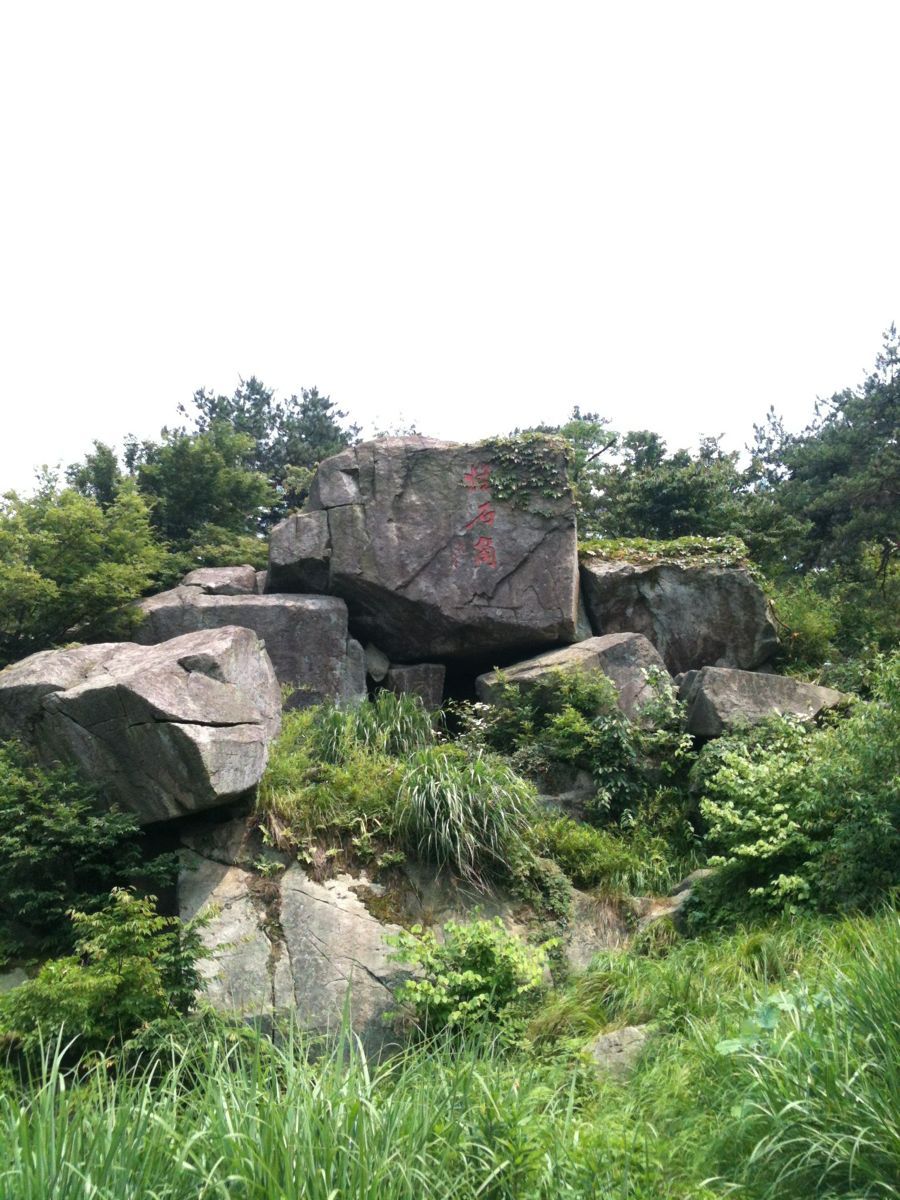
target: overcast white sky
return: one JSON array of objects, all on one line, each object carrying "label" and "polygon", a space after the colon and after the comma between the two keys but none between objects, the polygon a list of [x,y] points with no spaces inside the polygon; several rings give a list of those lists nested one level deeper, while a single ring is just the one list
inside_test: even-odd
[{"label": "overcast white sky", "polygon": [[589,2],[497,0],[254,3],[0,0],[0,489],[28,486],[33,464],[76,459],[98,438],[119,443],[124,434],[155,435],[199,385],[227,392],[253,372],[285,394],[316,384],[368,426],[415,422],[426,433],[463,439],[566,416],[573,403],[608,414],[616,428],[655,428],[677,445],[720,432],[738,449],[772,402],[795,428],[809,419],[815,397],[856,384],[871,365],[887,324],[900,318],[897,131],[900,6],[896,0]]}]

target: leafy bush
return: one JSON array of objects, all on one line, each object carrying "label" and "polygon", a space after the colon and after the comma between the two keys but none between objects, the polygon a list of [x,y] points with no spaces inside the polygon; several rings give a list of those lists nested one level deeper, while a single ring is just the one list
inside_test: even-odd
[{"label": "leafy bush", "polygon": [[606,830],[601,830],[562,815],[549,815],[536,822],[529,832],[529,840],[536,853],[556,862],[576,886],[586,888],[601,886],[614,892],[637,866],[634,855],[621,838]]},{"label": "leafy bush", "polygon": [[699,888],[695,922],[729,919],[738,911],[814,906],[825,911],[873,904],[900,881],[900,654],[881,662],[871,701],[859,702],[846,720],[822,729],[810,729],[790,719],[775,719],[752,732],[723,738],[703,752],[697,775],[704,792],[700,807],[708,823],[707,843],[717,856],[709,860],[720,870]]},{"label": "leafy bush", "polygon": [[548,776],[554,763],[563,763],[591,772],[597,788],[588,810],[591,819],[600,824],[632,815],[662,786],[684,788],[693,756],[693,740],[683,733],[683,715],[666,674],[650,673],[651,697],[637,722],[631,722],[618,707],[616,688],[609,678],[598,672],[556,670],[549,673],[539,686],[524,691],[501,676],[496,705],[471,715],[465,730],[470,738],[475,730],[494,749],[509,756],[513,765],[535,779]]},{"label": "leafy bush", "polygon": [[530,947],[506,931],[500,917],[489,920],[479,920],[463,925],[448,921],[444,927],[444,941],[438,942],[434,933],[416,926],[389,939],[396,948],[392,957],[415,968],[421,977],[407,980],[395,991],[396,1001],[412,1010],[420,1030],[428,1036],[446,1030],[463,1031],[488,1019],[503,1032],[509,1033],[522,1013],[525,999],[534,996],[540,987],[545,967],[547,947]]},{"label": "leafy bush", "polygon": [[126,890],[113,890],[105,907],[93,913],[71,912],[75,944],[74,956],[48,961],[36,976],[0,998],[0,1030],[11,1042],[26,1051],[38,1049],[62,1029],[65,1037],[78,1037],[82,1049],[103,1049],[110,1041],[126,1039],[141,1026],[174,1012],[185,1013],[191,1008],[201,980],[196,966],[203,953],[200,941],[201,920],[183,924],[177,919],[157,915],[154,897],[139,897]]},{"label": "leafy bush", "polygon": [[535,789],[497,757],[469,753],[455,746],[437,746],[418,751],[407,764],[398,797],[394,828],[401,844],[421,860],[449,867],[475,883],[490,875],[504,874],[524,846],[523,835],[534,810]]},{"label": "leafy bush", "polygon": [[150,865],[142,862],[139,830],[133,815],[100,806],[96,790],[68,766],[41,767],[19,743],[0,744],[0,955],[36,948],[47,953],[71,949],[71,926],[65,917],[70,909],[89,911],[105,901],[111,887],[143,874],[159,882],[169,879],[173,865],[168,857]]},{"label": "leafy bush", "polygon": [[45,648],[70,642],[75,637],[86,640],[126,634],[139,617],[132,603],[163,574],[168,555],[150,527],[150,509],[129,480],[123,483],[116,497],[105,507],[70,488],[60,489],[52,476],[44,476],[34,497],[24,499],[11,491],[0,498],[0,667]]}]

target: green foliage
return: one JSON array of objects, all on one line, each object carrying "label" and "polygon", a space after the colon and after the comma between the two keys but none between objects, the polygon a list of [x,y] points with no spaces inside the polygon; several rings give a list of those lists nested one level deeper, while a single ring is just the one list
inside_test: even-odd
[{"label": "green foliage", "polygon": [[569,464],[569,476],[573,489],[580,522],[591,512],[600,484],[604,466],[601,462],[602,457],[615,449],[619,440],[619,435],[610,429],[608,420],[593,412],[582,412],[579,406],[575,406],[568,421],[561,425],[540,425],[522,433],[518,431],[513,436],[540,435],[561,439],[567,445]]},{"label": "green foliage", "polygon": [[164,569],[166,554],[154,537],[147,506],[131,483],[124,484],[107,507],[71,489],[60,490],[54,478],[45,476],[33,497],[25,499],[10,491],[0,501],[0,667],[34,652],[77,639],[85,641],[126,636],[137,617],[129,604],[151,586]]},{"label": "green foliage", "polygon": [[[226,1195],[255,1200],[290,1194],[310,1200],[469,1200],[476,1195],[498,1200],[706,1200],[739,1194],[750,1200],[822,1200],[826,1197],[892,1197],[898,1172],[898,966],[900,934],[896,913],[865,919],[780,922],[768,928],[677,942],[661,957],[609,952],[562,991],[550,992],[531,1027],[539,1043],[522,1046],[517,1015],[493,1043],[473,1032],[430,1038],[379,1062],[367,1060],[350,1036],[323,1048],[287,1026],[272,1043],[207,1020],[181,1025],[156,1021],[131,1041],[151,1058],[105,1059],[69,1072],[60,1054],[49,1054],[30,1081],[0,1077],[0,1195],[5,1200],[43,1200],[47,1195],[96,1200],[218,1200]],[[580,1052],[585,1038],[601,1029],[651,1021],[655,1033],[631,1078],[621,1082],[598,1075]],[[765,1047],[725,1056],[716,1051],[774,991],[831,998],[797,1020],[786,1012]]]},{"label": "green foliage", "polygon": [[311,724],[312,751],[324,761],[332,763],[346,762],[361,750],[397,758],[405,757],[434,743],[436,739],[433,717],[425,708],[418,696],[380,690],[373,701],[366,701],[344,708],[329,703],[319,708]]},{"label": "green foliage", "polygon": [[743,478],[737,467],[738,454],[721,451],[718,438],[702,438],[696,456],[683,448],[667,455],[665,442],[654,432],[638,431],[628,433],[617,445],[617,460],[609,463],[597,482],[598,489],[584,523],[589,537],[677,539],[687,536],[714,537],[741,532]]},{"label": "green foliage", "polygon": [[611,680],[600,672],[556,670],[547,674],[538,685],[524,689],[500,676],[493,708],[478,713],[479,732],[489,746],[508,755],[517,767],[538,778],[550,771],[553,763],[564,763],[591,772],[597,787],[591,810],[592,819],[605,822],[632,812],[655,791],[663,779],[673,780],[685,775],[691,760],[691,740],[681,732],[681,714],[670,685],[663,677],[650,677],[654,692],[638,723],[630,721],[618,707],[617,692]]},{"label": "green foliage", "polygon": [[396,834],[402,846],[418,858],[452,870],[477,883],[489,876],[503,875],[524,850],[523,834],[535,808],[535,789],[498,758],[444,744],[420,750],[411,757],[403,774],[395,820]]},{"label": "green foliage", "polygon": [[836,596],[824,592],[816,579],[810,576],[797,576],[787,580],[774,591],[773,606],[778,624],[783,656],[792,668],[816,668],[836,655],[835,639],[840,627],[840,606]]},{"label": "green foliage", "polygon": [[547,962],[546,947],[528,946],[506,930],[500,918],[461,924],[446,922],[441,943],[433,933],[418,926],[388,938],[395,948],[393,958],[416,969],[417,977],[406,980],[395,991],[396,1000],[411,1011],[421,1033],[433,1036],[446,1030],[463,1031],[490,1019],[492,1028],[508,1036],[523,1013],[525,1000],[533,997],[540,987]]},{"label": "green foliage", "polygon": [[514,508],[540,511],[540,498],[551,500],[570,499],[572,494],[567,472],[560,470],[560,459],[566,460],[568,456],[568,444],[561,439],[549,437],[541,433],[531,432],[505,438],[492,438],[480,444],[485,457],[491,464],[490,489],[494,500],[508,503]]},{"label": "green foliage", "polygon": [[61,1029],[66,1037],[78,1037],[81,1050],[103,1050],[111,1041],[126,1039],[143,1025],[173,1012],[187,1013],[202,982],[196,965],[202,955],[199,921],[185,925],[176,919],[157,915],[154,897],[139,897],[126,890],[112,890],[104,907],[92,913],[72,911],[75,947],[74,956],[47,961],[36,977],[0,997],[0,1031],[13,1045],[27,1052],[41,1050]]},{"label": "green foliage", "polygon": [[0,957],[16,952],[59,952],[71,949],[71,925],[64,919],[71,908],[90,912],[105,899],[111,887],[139,876],[160,882],[169,879],[174,865],[166,858],[148,864],[142,861],[139,829],[132,815],[104,808],[94,790],[71,767],[40,767],[18,743],[0,743]]},{"label": "green foliage", "polygon": [[576,886],[582,888],[600,887],[607,891],[618,892],[638,865],[631,849],[623,839],[607,830],[602,830],[562,815],[554,816],[548,814],[533,825],[529,832],[529,842],[537,854],[555,861]]},{"label": "green foliage", "polygon": [[846,720],[822,729],[810,729],[788,719],[775,719],[751,732],[720,739],[704,751],[696,779],[704,795],[699,806],[708,823],[707,841],[720,870],[702,885],[694,918],[697,923],[732,919],[735,912],[807,907],[829,910],[872,905],[900,880],[900,654],[882,662],[871,700],[858,703]]},{"label": "green foliage", "polygon": [[259,790],[258,808],[275,843],[295,847],[327,833],[350,834],[366,860],[386,847],[392,836],[403,770],[402,759],[436,741],[432,718],[416,697],[382,691],[375,700],[346,708],[331,704],[285,711],[280,736],[271,749],[268,766]]},{"label": "green foliage", "polygon": [[266,545],[254,537],[260,515],[272,502],[272,491],[265,476],[249,467],[253,446],[252,439],[223,421],[214,423],[202,433],[189,434],[182,430],[162,430],[160,443],[131,441],[126,444],[125,460],[141,492],[151,501],[153,525],[176,555],[179,572],[201,565],[221,565],[225,562],[245,561],[264,566]]},{"label": "green foliage", "polygon": [[879,653],[890,653],[897,645],[900,632],[900,562],[891,561],[882,572],[879,553],[872,549],[863,551],[853,569],[840,565],[807,573],[779,576],[771,590],[775,614],[781,626],[780,635],[787,664],[793,673],[813,675],[820,681],[841,690],[870,692],[872,667]]},{"label": "green foliage", "polygon": [[302,849],[309,862],[328,855],[387,864],[401,860],[403,853],[451,869],[472,880],[505,874],[529,856],[522,837],[534,806],[534,789],[499,759],[481,751],[437,743],[431,717],[416,698],[383,692],[373,701],[346,709],[328,705],[287,712],[259,790],[258,809],[271,841],[286,849]]},{"label": "green foliage", "polygon": [[766,425],[758,427],[754,467],[759,489],[773,498],[775,506],[785,512],[802,514],[805,524],[796,543],[796,558],[788,557],[788,565],[806,570],[841,563],[854,568],[870,545],[876,547],[882,575],[898,552],[898,500],[900,481],[900,339],[893,325],[887,332],[873,371],[857,391],[846,390],[818,403],[815,421],[799,435],[787,435],[772,412]]},{"label": "green foliage", "polygon": [[347,416],[329,397],[321,395],[315,387],[284,399],[277,399],[274,392],[255,377],[242,381],[230,397],[203,390],[195,392],[192,412],[179,405],[181,415],[194,418],[194,434],[205,434],[224,424],[236,433],[250,439],[244,465],[266,478],[273,492],[272,502],[259,517],[260,528],[265,531],[303,503],[317,464],[358,440],[359,426],[343,424]]},{"label": "green foliage", "polygon": [[746,545],[741,538],[733,536],[685,536],[669,540],[657,540],[641,537],[592,539],[578,542],[581,555],[605,561],[623,561],[634,564],[671,564],[683,566],[700,566],[753,568]]},{"label": "green foliage", "polygon": [[719,1140],[719,1149],[739,1178],[752,1176],[754,1192],[762,1197],[841,1195],[892,1197],[900,1174],[900,1024],[896,1019],[900,980],[900,931],[895,915],[888,919],[880,936],[864,935],[856,954],[816,993],[802,983],[768,997],[752,1010],[739,1038],[719,1042],[717,1048],[737,1055],[742,1067],[742,1093]]}]

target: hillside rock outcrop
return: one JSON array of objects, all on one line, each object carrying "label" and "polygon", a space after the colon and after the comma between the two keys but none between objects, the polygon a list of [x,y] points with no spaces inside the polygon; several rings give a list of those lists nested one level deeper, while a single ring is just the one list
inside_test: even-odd
[{"label": "hillside rock outcrop", "polygon": [[154,646],[112,643],[38,653],[0,672],[0,738],[17,737],[34,745],[43,759],[76,763],[108,798],[133,811],[141,823],[149,823],[228,803],[256,785],[266,765],[268,744],[281,727],[281,695],[272,665],[256,635],[245,628],[228,627],[186,635]]},{"label": "hillside rock outcrop", "polygon": [[742,724],[754,724],[773,715],[792,715],[807,721],[842,702],[846,698],[836,690],[776,675],[713,667],[705,667],[697,672],[688,672],[680,684],[679,699],[686,704],[686,729],[692,734],[703,737],[716,737]]},{"label": "hillside rock outcrop", "polygon": [[709,665],[751,670],[770,662],[778,646],[776,628],[764,592],[747,571],[737,567],[608,561],[583,555],[581,562],[582,591],[592,626],[597,634],[632,632],[644,634],[659,651],[672,675]]},{"label": "hillside rock outcrop", "polygon": [[498,698],[502,677],[507,683],[516,684],[525,692],[551,687],[556,673],[576,671],[602,674],[611,679],[617,689],[619,707],[631,718],[636,717],[640,708],[655,695],[647,679],[647,672],[654,670],[666,681],[669,675],[660,655],[648,639],[640,634],[626,633],[591,638],[573,645],[511,665],[500,674],[492,672],[479,676],[476,681],[477,696],[482,702],[492,703]]},{"label": "hillside rock outcrop", "polygon": [[287,518],[271,532],[268,591],[326,592],[346,599],[355,633],[381,647],[395,664],[450,658],[469,659],[574,641],[576,634],[578,591],[575,515],[563,451],[550,442],[531,449],[536,457],[516,471],[490,448],[413,437],[382,440],[350,448],[320,464],[305,512]]},{"label": "hillside rock outcrop", "polygon": [[181,586],[140,601],[138,606],[144,618],[133,635],[138,644],[151,645],[191,632],[234,625],[250,629],[263,640],[279,681],[297,689],[291,706],[318,703],[328,700],[350,702],[366,697],[364,651],[348,634],[347,605],[338,598],[321,596],[234,594],[210,593],[197,586],[187,586],[187,580],[203,573],[198,571],[188,576]]},{"label": "hillside rock outcrop", "polygon": [[[441,930],[450,920],[461,924],[474,919],[499,917],[510,932],[526,938],[522,902],[501,889],[477,890],[469,884],[423,864],[405,863],[388,887],[373,882],[365,872],[317,881],[299,864],[262,846],[258,833],[238,819],[219,826],[198,822],[183,838],[189,848],[182,851],[178,890],[179,915],[185,920],[214,905],[202,938],[213,954],[201,967],[207,983],[206,998],[218,1009],[265,1022],[293,1012],[306,1029],[323,1033],[340,1027],[349,988],[349,1014],[352,1027],[370,1053],[377,1053],[397,1040],[384,1014],[397,1007],[391,993],[410,971],[393,960],[389,937],[413,922]],[[575,890],[572,921],[563,948],[572,967],[582,969],[599,951],[621,945],[627,929],[627,920],[610,905]],[[284,870],[267,869],[263,876],[253,866],[268,855],[274,869],[278,859]]]}]

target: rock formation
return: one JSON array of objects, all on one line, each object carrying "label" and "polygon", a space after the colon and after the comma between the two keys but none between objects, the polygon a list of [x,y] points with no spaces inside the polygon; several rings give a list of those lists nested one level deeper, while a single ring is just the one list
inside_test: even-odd
[{"label": "rock formation", "polygon": [[[292,704],[312,704],[329,700],[349,702],[366,697],[364,651],[348,634],[347,606],[335,597],[314,596],[237,594],[210,593],[198,586],[187,586],[187,580],[202,575],[224,575],[224,571],[209,572],[193,571],[178,588],[149,597],[138,604],[144,618],[133,635],[138,644],[152,645],[189,632],[237,625],[251,630],[262,638],[280,683],[297,689]],[[255,587],[255,573],[249,569]]]},{"label": "rock formation", "polygon": [[275,673],[259,639],[248,629],[228,627],[179,637],[157,646],[111,643],[38,653],[0,672],[0,738],[17,737],[33,744],[43,758],[77,763],[107,798],[133,811],[144,824],[227,803],[255,786],[266,765],[268,743],[280,729],[281,697]]},{"label": "rock formation", "polygon": [[741,568],[661,563],[639,564],[605,560],[582,555],[582,592],[595,633],[642,632],[655,646],[673,675],[708,665],[752,670],[769,662],[777,649],[777,634],[765,595],[750,574]]},{"label": "rock formation", "polygon": [[472,659],[573,641],[576,635],[578,592],[574,505],[566,479],[564,453],[547,442],[541,476],[536,482],[524,466],[517,477],[512,468],[496,460],[489,446],[465,446],[416,437],[373,442],[351,448],[319,465],[306,512],[288,518],[271,532],[268,591],[325,592],[345,598],[355,634],[380,646],[395,664],[456,657]]},{"label": "rock formation", "polygon": [[646,637],[639,634],[614,634],[591,638],[560,650],[540,655],[508,667],[500,674],[493,672],[479,676],[476,682],[477,697],[484,702],[494,702],[498,696],[502,677],[508,683],[519,685],[522,691],[552,687],[555,673],[575,671],[600,673],[611,679],[617,688],[619,707],[632,719],[654,694],[646,676],[649,671],[656,670],[665,681],[668,677],[664,662]]},{"label": "rock formation", "polygon": [[812,719],[843,701],[843,695],[835,690],[776,675],[707,666],[697,672],[688,672],[680,684],[679,697],[686,705],[686,729],[698,737],[715,737],[742,724],[753,724],[773,715],[793,715],[805,720]]}]

